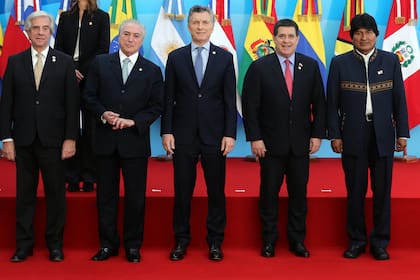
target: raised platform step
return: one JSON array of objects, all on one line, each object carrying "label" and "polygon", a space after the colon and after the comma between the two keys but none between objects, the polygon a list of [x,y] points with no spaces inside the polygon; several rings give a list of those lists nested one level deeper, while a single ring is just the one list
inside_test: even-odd
[{"label": "raised platform step", "polygon": [[[336,159],[319,159],[311,162],[311,173],[308,193],[307,246],[311,248],[337,246],[344,248],[347,244],[345,229],[345,208],[346,204],[344,182],[340,161]],[[257,163],[244,161],[243,159],[228,159],[227,192],[227,225],[224,246],[228,248],[259,248],[261,240],[258,213],[258,202],[259,168]],[[415,217],[420,217],[420,191],[418,187],[420,163],[409,164],[395,163],[392,208],[392,234],[391,247],[408,248],[420,248],[420,225]],[[172,162],[162,162],[152,159],[150,163],[146,207],[145,234],[144,247],[156,247],[169,248],[173,245],[172,222],[173,193],[172,188]],[[65,233],[65,248],[94,248],[98,247],[96,206],[94,193],[67,193],[67,217]],[[15,218],[15,185],[14,164],[0,159],[0,168],[2,176],[0,188],[0,221],[2,228],[0,232],[0,248],[14,248]],[[195,247],[205,246],[207,202],[202,171],[199,171],[197,185],[192,207],[191,227],[193,238],[191,245]],[[41,187],[39,191],[38,206],[35,221],[36,247],[44,247],[43,235],[45,220],[45,204]],[[278,246],[286,247],[285,231],[287,200],[286,190],[283,186],[281,194],[279,227],[281,234]],[[368,225],[371,223],[371,200],[369,197],[366,204]],[[120,214],[122,214],[122,202]]]}]

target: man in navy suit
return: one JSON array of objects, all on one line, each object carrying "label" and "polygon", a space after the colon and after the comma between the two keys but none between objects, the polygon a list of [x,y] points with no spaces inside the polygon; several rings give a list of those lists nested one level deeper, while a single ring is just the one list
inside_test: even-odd
[{"label": "man in navy suit", "polygon": [[96,121],[94,140],[94,151],[97,157],[98,168],[97,199],[100,249],[91,259],[95,261],[102,261],[117,255],[120,245],[117,227],[120,175],[121,169],[124,181],[124,230],[123,237],[126,257],[129,262],[140,262],[140,249],[143,239],[145,199],[148,158],[151,152],[150,143],[150,125],[160,116],[163,106],[163,78],[159,67],[139,55],[139,50],[143,42],[145,34],[144,26],[135,20],[127,20],[120,25],[119,34],[120,51],[113,54],[106,54],[97,56],[88,75],[83,96],[86,107],[91,113]]},{"label": "man in navy suit", "polygon": [[299,38],[299,32],[298,25],[290,19],[283,19],[274,24],[273,39],[275,46],[275,53],[262,57],[251,64],[245,76],[242,95],[243,115],[246,139],[251,142],[252,152],[258,157],[260,165],[260,192],[259,207],[262,224],[263,246],[260,254],[264,257],[273,257],[275,253],[275,244],[278,237],[277,229],[279,193],[285,174],[288,193],[288,222],[287,231],[290,250],[298,257],[309,257],[309,251],[305,248],[304,241],[306,230],[307,198],[307,185],[309,174],[309,165],[310,155],[318,151],[321,143],[321,138],[325,138],[326,113],[325,95],[319,68],[317,62],[311,58],[295,52]]},{"label": "man in navy suit", "polygon": [[25,28],[31,42],[30,48],[14,56],[10,57],[4,77],[3,84],[3,93],[0,105],[0,138],[3,142],[4,153],[8,160],[16,160],[17,183],[16,192],[16,253],[11,257],[11,262],[21,262],[33,254],[34,240],[33,220],[35,209],[37,188],[40,171],[43,179],[47,212],[45,239],[50,252],[50,261],[62,261],[64,257],[62,250],[65,219],[65,169],[63,160],[72,157],[75,153],[75,143],[78,133],[78,117],[80,98],[79,90],[74,72],[75,71],[71,57],[59,51],[49,48],[49,41],[54,28],[54,19],[47,12],[37,11],[28,16],[25,22]]},{"label": "man in navy suit", "polygon": [[375,259],[380,260],[390,259],[386,249],[390,238],[390,200],[394,150],[403,151],[406,147],[409,134],[407,111],[404,86],[398,57],[391,53],[379,50],[375,46],[379,32],[374,18],[367,14],[356,15],[352,20],[350,33],[354,47],[353,50],[333,58],[330,68],[327,88],[328,110],[328,135],[331,140],[331,145],[334,152],[341,153],[347,191],[347,232],[350,240],[348,249],[344,253],[344,258],[356,258],[365,251],[368,239],[366,231],[364,203],[368,182],[368,170],[370,170],[371,184],[373,195],[373,228],[370,235],[370,252]]},{"label": "man in navy suit", "polygon": [[188,21],[188,26],[192,39],[192,43],[176,50],[169,54],[166,67],[165,94],[164,111],[161,124],[162,144],[167,153],[173,155],[175,197],[173,219],[173,227],[175,234],[176,244],[170,255],[170,260],[182,260],[191,238],[189,222],[192,198],[196,177],[196,167],[199,157],[204,171],[208,195],[207,240],[209,247],[209,260],[223,260],[221,245],[224,238],[224,230],[226,222],[225,197],[224,189],[225,183],[226,155],[234,148],[236,133],[236,121],[237,115],[235,93],[236,86],[233,60],[233,56],[228,52],[212,44],[209,40],[214,27],[215,19],[212,10],[204,6],[194,6],[189,10]]}]

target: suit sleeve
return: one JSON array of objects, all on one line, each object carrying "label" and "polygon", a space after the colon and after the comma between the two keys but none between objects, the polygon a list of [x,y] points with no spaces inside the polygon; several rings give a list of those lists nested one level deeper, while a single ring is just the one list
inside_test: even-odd
[{"label": "suit sleeve", "polygon": [[327,84],[327,129],[328,139],[341,139],[340,118],[339,105],[340,107],[340,84],[339,75],[340,75],[338,67],[336,58],[333,58],[331,62],[330,67]]},{"label": "suit sleeve", "polygon": [[64,51],[64,35],[65,37],[64,24],[65,16],[60,16],[55,38],[54,49],[62,51]]},{"label": "suit sleeve", "polygon": [[72,61],[68,56],[66,67],[66,71],[64,80],[65,84],[66,108],[66,120],[65,139],[71,139],[76,140],[78,137],[79,123],[80,97],[80,92],[76,77],[74,74],[75,70]]},{"label": "suit sleeve", "polygon": [[13,66],[15,63],[13,57],[10,57],[7,66],[3,79],[2,95],[0,97],[0,141],[7,138],[12,138],[12,123],[13,119],[12,119],[14,99],[13,86]]},{"label": "suit sleeve", "polygon": [[313,117],[311,133],[311,137],[315,138],[319,138],[323,139],[326,138],[326,101],[324,88],[318,64],[315,61],[314,66],[315,69],[314,74],[314,85],[312,97],[312,115]]},{"label": "suit sleeve", "polygon": [[[99,39],[97,51],[96,55],[100,54],[104,54],[109,52],[109,48],[110,42],[109,44],[110,36],[110,21],[108,13],[103,12],[101,17],[99,32]],[[93,58],[94,57],[90,58],[93,59]]]},{"label": "suit sleeve", "polygon": [[259,121],[259,117],[258,119],[261,103],[261,96],[262,94],[260,84],[261,83],[256,63],[254,61],[248,69],[245,76],[243,84],[242,97],[242,103],[243,115],[244,127],[246,135],[246,141],[252,141],[261,140],[262,136]]},{"label": "suit sleeve", "polygon": [[100,101],[98,96],[100,88],[100,68],[98,56],[93,62],[86,80],[84,91],[82,95],[83,103],[86,108],[91,112],[95,120],[99,121],[101,116],[107,110]]},{"label": "suit sleeve", "polygon": [[394,79],[393,84],[393,104],[394,118],[396,125],[396,137],[404,137],[408,138],[410,136],[409,132],[408,117],[407,106],[405,92],[404,84],[402,76],[400,63],[397,57],[398,56],[394,56],[395,60],[394,75],[393,74]]},{"label": "suit sleeve", "polygon": [[236,138],[237,119],[236,98],[236,82],[234,66],[233,61],[233,57],[229,52],[229,61],[225,70],[224,81],[224,91],[225,113],[225,127],[224,136],[229,137]]},{"label": "suit sleeve", "polygon": [[163,109],[161,124],[161,135],[166,134],[173,134],[173,114],[175,103],[174,105],[175,100],[176,82],[176,74],[172,56],[173,55],[169,54],[165,70],[164,100]]},{"label": "suit sleeve", "polygon": [[163,108],[163,100],[164,90],[163,79],[162,74],[160,68],[156,67],[152,67],[151,83],[150,92],[150,97],[147,106],[142,110],[135,114],[134,118],[139,134],[141,134],[148,130],[150,125],[161,115]]}]

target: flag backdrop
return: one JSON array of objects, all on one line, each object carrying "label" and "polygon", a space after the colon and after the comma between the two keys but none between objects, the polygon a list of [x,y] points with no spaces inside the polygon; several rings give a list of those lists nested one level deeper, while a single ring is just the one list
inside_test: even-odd
[{"label": "flag backdrop", "polygon": [[24,21],[28,15],[32,12],[36,10],[40,10],[39,0],[15,0],[12,12],[11,12],[5,32],[2,53],[0,57],[0,78],[2,78],[4,74],[7,64],[9,56],[20,52],[24,50],[30,46],[29,41],[23,29]]},{"label": "flag backdrop", "polygon": [[[136,0],[112,0],[108,11],[110,18],[110,38],[111,40],[109,52],[113,53],[119,50],[119,43],[118,39],[119,27],[122,22],[127,19],[137,19],[136,4]],[[140,52],[142,55],[142,48]]]},{"label": "flag backdrop", "polygon": [[383,49],[393,52],[399,56],[406,92],[406,94],[409,118],[409,125],[410,129],[414,127],[420,123],[420,96],[419,92],[420,76],[420,54],[417,35],[415,25],[417,22],[416,0],[394,0],[390,14],[383,44]]},{"label": "flag backdrop", "polygon": [[340,25],[336,43],[335,48],[335,53],[336,55],[344,53],[349,51],[353,49],[352,40],[350,36],[350,24],[351,20],[355,15],[359,14],[364,13],[364,0],[346,0],[346,1]]},{"label": "flag backdrop", "polygon": [[321,75],[325,86],[326,82],[326,62],[324,45],[320,23],[320,18],[322,15],[321,0],[298,0],[296,6],[293,18],[298,24],[300,29],[299,40],[297,48],[297,52],[299,52],[309,56],[318,61]]},{"label": "flag backdrop", "polygon": [[159,65],[163,74],[168,55],[171,51],[185,45],[185,43],[188,39],[188,32],[183,24],[185,18],[185,14],[182,0],[172,1],[168,0],[164,0],[159,12],[152,36],[151,43],[152,52],[151,59],[154,62]]},{"label": "flag backdrop", "polygon": [[[238,78],[238,62],[234,39],[233,35],[232,26],[230,18],[230,0],[210,0],[210,6],[216,16],[217,20],[214,27],[214,30],[211,36],[210,41],[214,44],[218,46],[231,52],[233,56],[236,79]],[[242,117],[242,111],[241,98],[237,90],[236,100],[238,114]]]},{"label": "flag backdrop", "polygon": [[69,10],[72,0],[60,0],[60,4],[59,9],[57,12],[55,22],[54,29],[54,33],[50,40],[50,46],[53,47],[54,47],[55,43],[55,36],[61,13],[65,11]]},{"label": "flag backdrop", "polygon": [[261,57],[274,52],[274,45],[272,41],[273,35],[272,33],[274,25],[277,20],[275,9],[275,0],[253,0],[253,8],[244,44],[244,51],[240,65],[238,86],[239,92],[242,92],[242,87],[244,78],[250,64],[255,60]]}]

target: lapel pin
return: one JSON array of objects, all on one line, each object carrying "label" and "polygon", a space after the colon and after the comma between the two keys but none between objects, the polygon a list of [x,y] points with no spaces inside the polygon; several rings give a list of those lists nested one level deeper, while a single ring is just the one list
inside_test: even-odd
[{"label": "lapel pin", "polygon": [[141,72],[142,70],[143,72],[143,68],[142,68],[137,69]]},{"label": "lapel pin", "polygon": [[378,75],[382,75],[383,74],[383,70],[381,69],[382,70],[378,70],[377,73]]},{"label": "lapel pin", "polygon": [[89,21],[88,25],[89,24],[91,27],[93,25],[92,21]]},{"label": "lapel pin", "polygon": [[52,62],[55,63],[56,61],[56,56],[52,56]]},{"label": "lapel pin", "polygon": [[216,53],[216,51],[212,51],[212,54],[215,55]]},{"label": "lapel pin", "polygon": [[298,68],[300,71],[303,67],[302,63],[298,63]]}]

